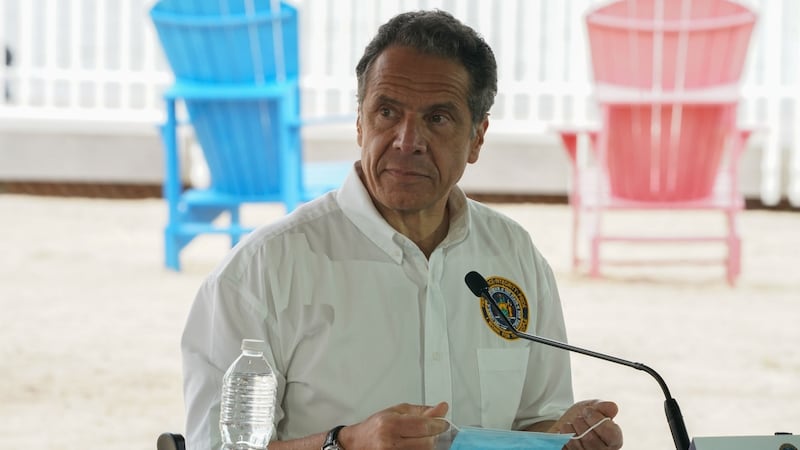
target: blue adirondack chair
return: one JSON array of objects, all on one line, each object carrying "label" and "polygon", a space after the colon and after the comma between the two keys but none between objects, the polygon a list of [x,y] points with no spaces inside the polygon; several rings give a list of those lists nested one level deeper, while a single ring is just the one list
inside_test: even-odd
[{"label": "blue adirondack chair", "polygon": [[[192,239],[201,233],[222,233],[231,236],[231,246],[252,229],[241,226],[239,211],[241,204],[263,202],[282,202],[289,212],[299,204],[339,185],[353,162],[304,163],[302,156],[298,50],[298,12],[293,6],[276,2],[249,2],[250,8],[240,7],[249,1],[194,2],[183,0],[161,0],[150,12],[166,55],[176,78],[174,85],[165,92],[166,121],[161,130],[165,153],[164,195],[169,207],[169,217],[165,232],[165,265],[174,270],[180,270],[179,253]],[[180,101],[185,105],[189,120],[209,168],[210,186],[200,189],[183,189],[177,136],[180,125],[175,108]],[[227,224],[222,226],[217,218],[225,213],[230,217]]]}]

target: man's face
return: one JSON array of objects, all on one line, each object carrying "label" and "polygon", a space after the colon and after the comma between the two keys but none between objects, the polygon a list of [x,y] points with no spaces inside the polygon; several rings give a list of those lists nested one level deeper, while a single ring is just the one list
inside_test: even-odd
[{"label": "man's face", "polygon": [[357,121],[358,143],[361,148],[361,161],[364,182],[379,210],[385,216],[389,213],[410,214],[443,211],[449,192],[461,177],[467,164],[476,162],[489,120],[484,120],[479,126],[473,127],[467,101],[469,77],[465,68],[455,61],[423,54],[408,47],[389,47],[375,60],[366,78],[366,89]]}]

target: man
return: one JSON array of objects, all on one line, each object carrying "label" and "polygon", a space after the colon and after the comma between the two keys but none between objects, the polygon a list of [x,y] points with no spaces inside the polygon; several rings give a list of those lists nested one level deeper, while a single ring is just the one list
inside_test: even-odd
[{"label": "man", "polygon": [[[278,401],[271,449],[321,449],[326,439],[347,450],[396,448],[432,449],[437,435],[447,427],[441,416],[458,425],[580,434],[618,410],[614,403],[594,401],[573,404],[568,354],[512,337],[466,288],[463,276],[472,269],[488,275],[493,297],[499,295],[517,328],[556,339],[566,339],[561,307],[552,271],[519,224],[466,197],[456,185],[468,163],[476,163],[488,126],[488,113],[496,92],[496,64],[490,47],[473,31],[443,11],[403,13],[382,26],[357,66],[358,86],[357,140],[362,156],[341,188],[305,205],[278,222],[256,230],[224,260],[200,288],[183,336],[188,445],[193,449],[219,448],[218,424],[221,378],[228,365],[238,356],[241,338],[263,339],[269,344],[265,355],[278,376]],[[606,421],[567,449],[620,449],[623,435],[614,421]]]}]

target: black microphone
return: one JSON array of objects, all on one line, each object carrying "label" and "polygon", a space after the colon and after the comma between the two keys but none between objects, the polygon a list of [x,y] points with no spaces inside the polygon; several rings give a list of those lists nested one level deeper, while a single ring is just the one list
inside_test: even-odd
[{"label": "black microphone", "polygon": [[667,419],[675,445],[677,450],[689,450],[690,442],[684,421],[678,403],[672,396],[663,378],[653,369],[643,364],[626,360],[597,352],[573,346],[565,343],[518,331],[501,310],[490,294],[488,283],[484,277],[475,271],[471,271],[465,275],[465,282],[473,294],[478,297],[483,298],[488,302],[494,315],[499,317],[503,324],[516,336],[520,338],[569,351],[574,352],[637,369],[650,374],[658,383],[666,398],[664,406]]}]

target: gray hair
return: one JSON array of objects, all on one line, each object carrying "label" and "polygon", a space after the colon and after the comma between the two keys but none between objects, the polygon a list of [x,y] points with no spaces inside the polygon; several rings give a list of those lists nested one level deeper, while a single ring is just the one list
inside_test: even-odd
[{"label": "gray hair", "polygon": [[497,90],[497,67],[494,55],[490,47],[476,31],[460,22],[447,12],[437,10],[408,12],[399,14],[380,27],[375,37],[366,47],[364,53],[356,67],[358,86],[357,100],[360,108],[366,93],[366,77],[373,63],[386,48],[393,46],[409,47],[426,54],[454,60],[462,64],[469,74],[470,86],[467,101],[474,125],[480,123],[487,114],[494,101]]}]

